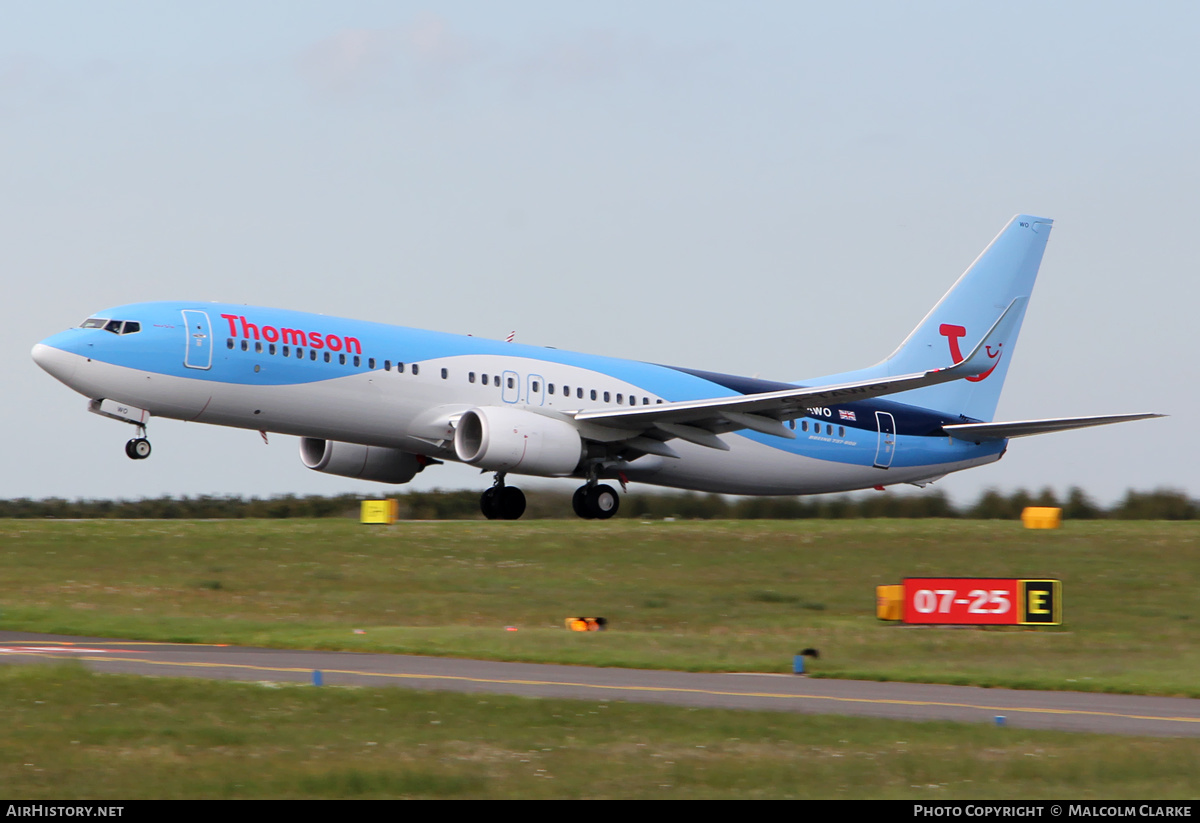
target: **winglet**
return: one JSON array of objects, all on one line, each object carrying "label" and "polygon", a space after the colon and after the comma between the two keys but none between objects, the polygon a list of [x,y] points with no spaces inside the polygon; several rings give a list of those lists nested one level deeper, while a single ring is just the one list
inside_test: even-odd
[{"label": "winglet", "polygon": [[991,349],[999,350],[1011,337],[1020,324],[1023,314],[1022,309],[1028,301],[1028,297],[1018,297],[1013,299],[1006,309],[967,357],[955,365],[947,368],[933,370],[927,374],[942,373],[956,377],[974,377],[988,371],[995,356],[990,354]]}]

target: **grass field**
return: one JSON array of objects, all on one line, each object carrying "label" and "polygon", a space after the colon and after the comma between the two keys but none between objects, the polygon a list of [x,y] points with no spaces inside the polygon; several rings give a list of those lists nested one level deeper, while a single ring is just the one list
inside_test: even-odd
[{"label": "grass field", "polygon": [[424,693],[405,689],[316,688],[90,674],[76,665],[0,666],[0,692],[6,721],[0,740],[0,794],[8,799],[267,798],[901,798],[931,801],[957,799],[1194,799],[1199,792],[1200,749],[1195,740],[1122,738],[943,723],[917,723],[762,712],[702,710],[623,703]]},{"label": "grass field", "polygon": [[[1000,686],[1200,696],[1200,523],[1073,521],[1059,531],[1027,531],[1010,521],[917,520],[658,522],[631,521],[423,522],[365,528],[352,521],[0,521],[0,628],[144,639],[397,652],[530,661],[693,670],[788,671],[796,650],[815,646],[822,656],[808,667],[817,676],[893,679]],[[874,588],[907,576],[1057,577],[1064,582],[1065,624],[1060,630],[913,628],[876,621]],[[608,617],[610,631],[582,634],[565,631],[562,620],[576,614]]]}]

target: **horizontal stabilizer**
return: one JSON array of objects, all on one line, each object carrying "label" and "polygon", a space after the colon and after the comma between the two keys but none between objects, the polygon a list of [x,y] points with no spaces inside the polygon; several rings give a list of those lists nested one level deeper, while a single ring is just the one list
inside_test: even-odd
[{"label": "horizontal stabilizer", "polygon": [[947,424],[942,427],[952,438],[968,441],[989,441],[1097,426],[1129,421],[1162,417],[1167,415],[1148,413],[1129,414],[1001,422],[960,424]]}]

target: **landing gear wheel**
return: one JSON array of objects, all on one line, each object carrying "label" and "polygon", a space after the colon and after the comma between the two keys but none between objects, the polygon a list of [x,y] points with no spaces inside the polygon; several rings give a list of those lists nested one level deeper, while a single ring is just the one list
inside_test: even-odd
[{"label": "landing gear wheel", "polygon": [[586,519],[607,519],[615,515],[619,508],[619,497],[614,489],[607,485],[581,486],[575,493],[572,500],[573,507],[577,515]]},{"label": "landing gear wheel", "polygon": [[143,438],[130,439],[126,444],[125,451],[128,457],[135,460],[140,460],[149,457],[151,453],[151,444],[147,439]]},{"label": "landing gear wheel", "polygon": [[598,519],[607,519],[616,514],[619,508],[619,498],[615,490],[607,485],[599,485],[590,490],[587,499],[588,507]]},{"label": "landing gear wheel", "polygon": [[500,503],[501,518],[511,520],[518,520],[526,510],[526,500],[522,491],[515,487],[507,486],[498,490],[498,496]]},{"label": "landing gear wheel", "polygon": [[572,499],[572,506],[575,514],[579,517],[585,519],[594,519],[595,515],[591,514],[587,508],[586,499],[588,488],[587,486],[581,486],[575,492]]},{"label": "landing gear wheel", "polygon": [[480,505],[483,515],[490,520],[501,518],[501,505],[500,496],[501,488],[493,487],[486,490],[481,496]]}]

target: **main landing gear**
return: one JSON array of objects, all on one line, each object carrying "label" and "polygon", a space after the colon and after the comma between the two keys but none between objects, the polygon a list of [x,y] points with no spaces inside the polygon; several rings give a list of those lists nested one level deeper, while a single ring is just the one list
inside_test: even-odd
[{"label": "main landing gear", "polygon": [[590,483],[577,489],[572,498],[572,504],[575,514],[584,519],[607,519],[616,514],[619,508],[619,498],[615,490],[610,486]]},{"label": "main landing gear", "polygon": [[498,472],[493,486],[484,492],[481,497],[481,511],[488,520],[498,519],[515,520],[522,516],[526,508],[526,501],[523,492],[518,488],[505,485],[503,472]]},{"label": "main landing gear", "polygon": [[[518,488],[505,485],[504,472],[498,472],[493,486],[483,493],[480,500],[480,508],[485,517],[490,520],[500,519],[515,520],[522,516],[526,508],[526,500],[522,491]],[[584,519],[609,519],[618,512],[620,501],[617,493],[611,486],[598,484],[594,479],[575,491],[572,502],[575,514]]]}]

